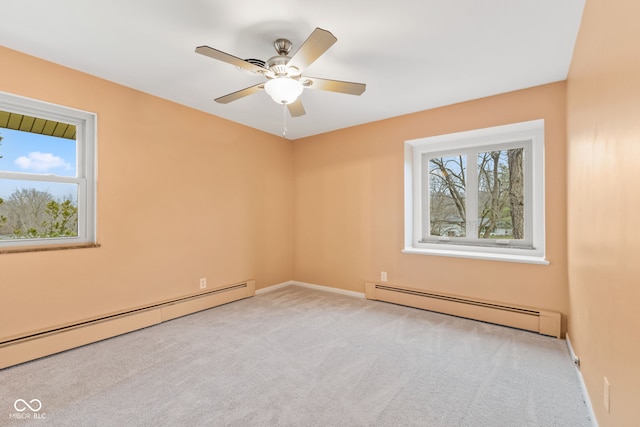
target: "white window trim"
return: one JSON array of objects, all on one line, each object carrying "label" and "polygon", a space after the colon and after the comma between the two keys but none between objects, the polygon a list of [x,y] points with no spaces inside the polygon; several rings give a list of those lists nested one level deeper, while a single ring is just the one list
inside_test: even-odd
[{"label": "white window trim", "polygon": [[[548,265],[549,261],[545,259],[544,174],[544,119],[530,121],[405,141],[405,165],[404,169],[405,207],[405,239],[403,253],[467,258]],[[532,178],[530,183],[533,203],[531,215],[533,228],[531,238],[534,249],[487,247],[468,245],[422,242],[422,223],[421,216],[422,206],[421,161],[422,153],[448,151],[469,147],[505,143],[519,140],[531,140],[531,155]]]},{"label": "white window trim", "polygon": [[0,240],[0,248],[7,248],[29,246],[55,246],[73,244],[81,244],[96,243],[96,205],[97,163],[96,159],[97,149],[97,114],[12,94],[0,91],[0,110],[76,125],[76,147],[77,177],[66,177],[6,172],[0,172],[0,178],[22,179],[27,174],[30,180],[39,180],[53,182],[78,183],[78,236],[74,237],[48,238],[37,238],[6,240]]}]

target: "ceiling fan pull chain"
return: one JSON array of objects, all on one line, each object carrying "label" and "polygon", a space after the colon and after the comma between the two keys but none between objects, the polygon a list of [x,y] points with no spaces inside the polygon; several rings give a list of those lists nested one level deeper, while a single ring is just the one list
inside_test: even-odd
[{"label": "ceiling fan pull chain", "polygon": [[283,108],[283,138],[286,137],[287,131],[287,125],[286,121],[287,113],[287,104],[283,103],[282,102]]}]

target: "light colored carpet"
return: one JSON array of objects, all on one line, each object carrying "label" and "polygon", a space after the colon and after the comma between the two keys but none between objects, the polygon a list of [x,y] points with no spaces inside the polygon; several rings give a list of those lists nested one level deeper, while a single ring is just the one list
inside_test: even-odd
[{"label": "light colored carpet", "polygon": [[[167,322],[159,325],[0,371],[0,425],[107,426],[502,426],[591,426],[575,371],[563,341],[526,332],[425,311],[293,286],[288,287]],[[41,400],[45,420],[9,420],[9,415],[17,398]]]}]

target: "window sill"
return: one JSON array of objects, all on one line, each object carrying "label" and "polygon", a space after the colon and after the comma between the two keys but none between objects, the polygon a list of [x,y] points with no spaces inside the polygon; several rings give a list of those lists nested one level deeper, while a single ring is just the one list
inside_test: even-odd
[{"label": "window sill", "polygon": [[534,264],[543,265],[548,265],[551,263],[543,257],[522,255],[492,253],[452,250],[432,249],[408,247],[402,250],[402,253],[411,254],[442,256],[462,258],[497,261]]},{"label": "window sill", "polygon": [[99,248],[101,246],[96,243],[84,243],[80,244],[57,245],[45,246],[18,247],[0,249],[0,255],[22,253],[35,252],[54,251],[74,249]]}]

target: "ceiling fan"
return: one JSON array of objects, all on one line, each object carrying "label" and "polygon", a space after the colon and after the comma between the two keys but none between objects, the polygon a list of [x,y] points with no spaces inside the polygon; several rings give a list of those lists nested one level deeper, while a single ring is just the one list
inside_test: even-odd
[{"label": "ceiling fan", "polygon": [[367,89],[365,84],[302,76],[303,72],[320,56],[336,42],[337,38],[330,32],[317,27],[295,53],[290,58],[288,55],[293,44],[288,40],[283,38],[275,40],[274,46],[278,54],[265,62],[257,59],[242,59],[205,45],[196,47],[195,52],[230,64],[252,73],[266,77],[267,81],[229,94],[215,99],[216,102],[225,104],[255,93],[265,90],[276,103],[285,104],[292,116],[297,117],[306,114],[299,97],[304,88],[336,92],[354,95],[360,95]]}]

